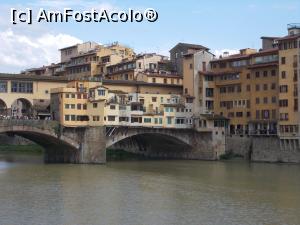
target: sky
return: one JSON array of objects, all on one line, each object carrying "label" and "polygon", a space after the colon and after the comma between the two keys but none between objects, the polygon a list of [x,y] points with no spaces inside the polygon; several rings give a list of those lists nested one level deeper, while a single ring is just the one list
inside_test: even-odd
[{"label": "sky", "polygon": [[[103,44],[108,44],[116,41],[133,48],[136,53],[154,52],[168,56],[169,50],[179,42],[184,42],[204,45],[217,55],[225,51],[234,53],[243,48],[254,48],[259,49],[261,45],[260,36],[283,36],[287,34],[286,24],[300,22],[300,0],[294,0],[218,0],[205,1],[201,0],[183,0],[179,1],[171,0],[84,0],[31,0],[27,1],[17,0],[4,1],[0,0],[0,73],[17,73],[24,69],[42,66],[55,62],[59,62],[59,53],[58,49],[75,44],[87,41],[93,41]],[[25,24],[12,25],[11,20],[11,8],[22,10],[29,8],[36,12],[41,8],[49,10],[62,10],[66,8],[83,11],[93,9],[122,10],[126,11],[130,8],[142,11],[147,8],[154,8],[158,13],[159,17],[157,21],[153,23],[146,22],[138,23],[77,23],[73,22],[63,23],[39,23],[35,22],[31,25]]]}]

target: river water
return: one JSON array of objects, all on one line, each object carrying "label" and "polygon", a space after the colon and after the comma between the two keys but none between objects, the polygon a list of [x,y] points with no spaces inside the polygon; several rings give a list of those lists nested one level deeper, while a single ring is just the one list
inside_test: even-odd
[{"label": "river water", "polygon": [[216,162],[190,161],[142,161],[110,162],[105,165],[44,165],[40,156],[30,156],[17,159],[11,154],[9,157],[0,157],[0,225],[29,225],[58,224],[71,225],[75,224],[92,225],[100,224],[109,225],[181,225],[189,224],[202,225],[225,225],[262,224],[267,225],[300,224],[300,165],[249,163],[242,161]]}]

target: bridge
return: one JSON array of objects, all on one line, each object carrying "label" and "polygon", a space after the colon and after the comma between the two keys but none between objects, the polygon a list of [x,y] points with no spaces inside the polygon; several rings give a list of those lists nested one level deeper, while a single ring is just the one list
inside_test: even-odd
[{"label": "bridge", "polygon": [[193,129],[178,129],[135,127],[63,127],[57,121],[43,120],[37,120],[5,119],[0,121],[0,133],[6,133],[10,135],[18,135],[28,139],[40,145],[45,149],[44,154],[44,161],[47,163],[82,163],[97,164],[106,162],[106,148],[117,149],[123,149],[127,151],[155,158],[193,159],[212,160],[218,159],[220,154],[222,154],[225,147],[225,144],[222,138],[216,138],[213,132],[206,131],[200,132]]}]

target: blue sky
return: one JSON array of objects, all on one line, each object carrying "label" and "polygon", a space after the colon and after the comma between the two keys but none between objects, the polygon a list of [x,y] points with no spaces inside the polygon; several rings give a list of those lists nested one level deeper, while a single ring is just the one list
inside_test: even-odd
[{"label": "blue sky", "polygon": [[[179,42],[187,42],[201,44],[210,48],[214,53],[227,49],[234,51],[245,47],[260,48],[260,36],[281,36],[286,35],[286,24],[300,22],[300,1],[290,0],[281,1],[277,0],[238,0],[217,1],[187,0],[183,1],[167,0],[154,0],[150,1],[126,0],[93,0],[89,1],[79,0],[33,0],[29,1],[13,0],[11,1],[0,1],[0,52],[0,72],[17,72],[25,68],[45,65],[51,61],[58,61],[59,56],[57,48],[83,41],[90,40],[105,44],[117,41],[134,48],[136,52],[156,52],[167,55],[169,49]],[[141,10],[149,7],[156,9],[159,15],[158,21],[154,23],[143,22],[139,23],[67,23],[57,24],[11,25],[10,20],[10,7],[21,9],[29,7],[34,10],[42,8],[61,10],[66,6],[73,9],[104,8],[122,10],[130,8]],[[17,58],[19,62],[13,62]]]}]

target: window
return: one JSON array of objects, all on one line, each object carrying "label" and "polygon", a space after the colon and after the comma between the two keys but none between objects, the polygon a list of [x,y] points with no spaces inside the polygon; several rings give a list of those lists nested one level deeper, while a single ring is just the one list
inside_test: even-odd
[{"label": "window", "polygon": [[243,117],[243,112],[236,112],[236,117]]},{"label": "window", "polygon": [[144,123],[151,123],[151,118],[144,118]]},{"label": "window", "polygon": [[256,98],[256,104],[259,104],[260,102],[260,98]]},{"label": "window", "polygon": [[280,91],[280,93],[287,93],[288,91],[288,86],[286,85],[280,85],[279,89]]},{"label": "window", "polygon": [[75,94],[71,94],[71,98],[75,98]]},{"label": "window", "polygon": [[81,94],[77,94],[77,99],[81,99]]},{"label": "window", "polygon": [[286,99],[281,99],[283,100],[279,100],[279,106],[282,107],[288,107],[288,100]]},{"label": "window", "polygon": [[83,110],[86,110],[87,109],[87,105],[85,104],[82,105]]},{"label": "window", "polygon": [[93,103],[93,108],[97,108],[97,103]]},{"label": "window", "polygon": [[274,90],[276,89],[276,83],[272,83],[271,85],[271,89]]},{"label": "window", "polygon": [[213,97],[214,95],[214,89],[212,88],[206,88],[206,97]]},{"label": "window", "polygon": [[71,115],[71,121],[76,121],[76,116],[75,115]]},{"label": "window", "polygon": [[159,118],[159,124],[162,124],[162,118]]},{"label": "window", "polygon": [[264,104],[267,104],[268,103],[268,99],[269,98],[265,97],[263,99]]},{"label": "window", "polygon": [[266,77],[268,76],[268,71],[263,71],[263,76]]},{"label": "window", "polygon": [[115,116],[108,116],[108,121],[115,121]]},{"label": "window", "polygon": [[289,120],[288,119],[288,113],[280,113],[280,120],[285,121]]},{"label": "window", "polygon": [[256,84],[256,91],[260,91],[260,85],[258,84]]},{"label": "window", "polygon": [[101,96],[105,96],[105,91],[106,93],[105,89],[98,89],[98,95]]},{"label": "window", "polygon": [[276,70],[272,70],[271,72],[271,76],[276,76]]},{"label": "window", "polygon": [[282,71],[281,76],[282,79],[285,79],[286,77],[286,72],[284,71]]},{"label": "window", "polygon": [[12,81],[11,84],[11,92],[16,93],[33,93],[33,83],[31,82],[22,82]]},{"label": "window", "polygon": [[93,121],[100,121],[100,116],[93,116]]},{"label": "window", "polygon": [[69,98],[71,96],[69,94],[65,94],[65,98]]},{"label": "window", "polygon": [[117,109],[116,108],[116,106],[114,105],[110,105],[110,109],[113,110]]},{"label": "window", "polygon": [[263,90],[266,90],[264,91],[268,90],[268,85],[266,84],[263,85]]},{"label": "window", "polygon": [[156,78],[152,78],[152,83],[156,83]]},{"label": "window", "polygon": [[152,97],[152,102],[157,102],[157,97]]},{"label": "window", "polygon": [[247,79],[250,79],[250,75],[249,72],[246,76]]},{"label": "window", "polygon": [[272,119],[274,119],[275,121],[276,117],[276,110],[272,110]]},{"label": "window", "polygon": [[167,117],[167,124],[172,124],[172,117]]},{"label": "window", "polygon": [[260,110],[256,110],[256,119],[260,119]]},{"label": "window", "polygon": [[7,92],[7,82],[5,81],[0,81],[0,93],[4,93]]},{"label": "window", "polygon": [[286,62],[286,58],[285,57],[281,57],[281,64],[285,64]]},{"label": "window", "polygon": [[65,109],[69,109],[70,107],[70,105],[69,104],[65,104]]},{"label": "window", "polygon": [[255,74],[256,78],[259,78],[260,76],[260,72],[258,70]]},{"label": "window", "polygon": [[270,111],[268,110],[263,110],[261,111],[262,115],[262,119],[269,119],[270,117]]},{"label": "window", "polygon": [[77,109],[80,110],[81,110],[81,104],[77,104]]},{"label": "window", "polygon": [[164,84],[167,84],[167,80],[168,79],[164,78]]},{"label": "window", "polygon": [[70,121],[70,115],[65,115],[65,121]]},{"label": "window", "polygon": [[246,88],[247,91],[251,91],[251,86],[249,85],[247,85]]},{"label": "window", "polygon": [[276,96],[272,96],[272,103],[276,103],[277,101],[275,100],[277,100]]}]

